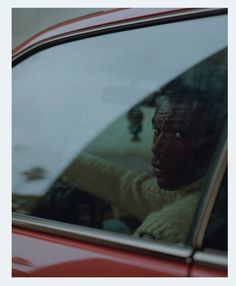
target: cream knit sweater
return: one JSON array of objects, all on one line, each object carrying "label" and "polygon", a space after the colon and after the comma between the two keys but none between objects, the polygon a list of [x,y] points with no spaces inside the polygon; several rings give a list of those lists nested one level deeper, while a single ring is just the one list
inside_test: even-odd
[{"label": "cream knit sweater", "polygon": [[200,195],[199,189],[202,183],[202,179],[182,189],[173,191],[169,191],[162,189],[157,185],[156,178],[147,173],[138,173],[121,168],[121,167],[87,153],[82,153],[76,160],[67,170],[65,174],[68,180],[84,190],[95,195],[124,210],[139,219],[144,221],[138,228],[135,233],[136,236],[141,236],[150,237],[156,239],[174,242],[185,242]]}]

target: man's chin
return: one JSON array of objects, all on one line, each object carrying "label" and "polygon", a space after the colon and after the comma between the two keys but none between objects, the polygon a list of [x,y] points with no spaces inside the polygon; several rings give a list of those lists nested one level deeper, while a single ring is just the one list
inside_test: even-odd
[{"label": "man's chin", "polygon": [[168,180],[168,181],[164,179],[158,178],[157,179],[157,183],[160,188],[170,191],[174,191],[179,189],[183,186],[182,185],[180,182],[173,180]]},{"label": "man's chin", "polygon": [[182,174],[181,174],[175,170],[173,171],[168,170],[168,171],[164,169],[154,168],[154,172],[156,176],[157,180],[157,183],[160,188],[171,191],[174,191],[180,188],[183,185],[180,183],[183,183],[181,178],[183,177]]}]

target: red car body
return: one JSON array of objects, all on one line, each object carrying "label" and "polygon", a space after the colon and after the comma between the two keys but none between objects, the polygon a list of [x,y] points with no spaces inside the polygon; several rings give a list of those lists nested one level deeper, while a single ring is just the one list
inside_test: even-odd
[{"label": "red car body", "polygon": [[[30,277],[34,276],[53,277],[169,277],[227,277],[227,257],[216,253],[208,254],[201,253],[201,249],[187,247],[183,249],[170,245],[149,242],[145,245],[134,239],[131,241],[118,235],[107,235],[99,231],[88,230],[82,227],[78,231],[75,227],[62,223],[58,223],[42,219],[16,215],[13,216],[12,239],[12,276],[17,277]],[[17,63],[29,54],[49,43],[53,43],[62,38],[68,38],[76,34],[87,36],[95,34],[99,31],[105,32],[127,25],[142,22],[155,20],[161,22],[167,20],[171,22],[178,21],[184,18],[188,19],[192,17],[205,17],[225,13],[222,9],[120,9],[115,9],[82,17],[61,23],[43,31],[24,42],[13,50],[13,63]]]}]

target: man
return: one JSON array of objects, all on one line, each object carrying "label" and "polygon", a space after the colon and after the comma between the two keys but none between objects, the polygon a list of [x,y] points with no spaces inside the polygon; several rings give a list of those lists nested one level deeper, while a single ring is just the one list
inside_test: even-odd
[{"label": "man", "polygon": [[152,151],[153,155],[152,162],[156,178],[147,173],[138,173],[124,169],[114,164],[105,161],[90,154],[82,153],[66,171],[65,175],[68,180],[82,189],[97,196],[126,211],[143,222],[135,232],[136,236],[174,242],[185,242],[200,196],[200,192],[208,166],[222,127],[219,127],[214,115],[216,108],[210,108],[210,103],[199,96],[192,95],[184,96],[163,96],[158,99],[155,113],[152,120],[154,133]]},{"label": "man", "polygon": [[210,106],[211,103],[200,96],[186,95],[186,96],[173,97],[171,101],[169,97],[161,97],[152,120],[154,134],[152,150],[153,155],[152,164],[157,178],[157,182],[160,187],[169,190],[175,190],[183,187],[191,183],[204,176],[218,138],[218,133],[216,115]]}]

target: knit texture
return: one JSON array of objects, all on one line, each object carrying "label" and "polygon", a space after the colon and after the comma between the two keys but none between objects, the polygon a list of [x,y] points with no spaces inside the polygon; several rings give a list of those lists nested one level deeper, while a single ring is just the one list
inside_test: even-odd
[{"label": "knit texture", "polygon": [[180,243],[178,242],[185,242],[188,234],[199,199],[199,192],[191,194],[164,207],[160,210],[156,212],[150,213],[136,231],[134,236],[138,236],[158,240]]},{"label": "knit texture", "polygon": [[121,167],[90,154],[82,153],[76,160],[67,170],[65,174],[67,179],[88,192],[93,194],[122,209],[139,219],[144,220],[140,227],[135,232],[136,236],[149,236],[155,239],[159,239],[167,241],[182,242],[186,239],[199,198],[200,192],[197,191],[203,182],[200,180],[182,189],[173,191],[168,191],[160,188],[157,184],[156,178],[147,173],[138,173],[121,168]]}]

